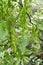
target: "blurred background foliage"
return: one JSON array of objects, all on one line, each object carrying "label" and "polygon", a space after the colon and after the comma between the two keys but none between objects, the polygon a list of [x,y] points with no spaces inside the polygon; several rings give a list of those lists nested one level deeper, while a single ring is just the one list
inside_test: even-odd
[{"label": "blurred background foliage", "polygon": [[43,65],[43,0],[0,0],[0,65]]}]

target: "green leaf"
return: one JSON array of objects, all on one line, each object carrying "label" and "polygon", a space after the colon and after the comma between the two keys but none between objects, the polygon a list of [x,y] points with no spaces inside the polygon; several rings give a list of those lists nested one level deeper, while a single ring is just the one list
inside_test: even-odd
[{"label": "green leaf", "polygon": [[29,55],[33,52],[31,50],[27,50],[23,53],[26,55]]},{"label": "green leaf", "polygon": [[39,24],[38,23],[38,28],[41,30],[43,30],[43,22]]},{"label": "green leaf", "polygon": [[[9,65],[13,65],[14,59],[12,55],[8,55],[10,54],[7,52],[5,52],[5,54],[4,63]],[[12,61],[13,61],[13,62],[12,63]]]},{"label": "green leaf", "polygon": [[17,57],[17,59],[15,65],[19,65],[20,63],[20,57]]}]

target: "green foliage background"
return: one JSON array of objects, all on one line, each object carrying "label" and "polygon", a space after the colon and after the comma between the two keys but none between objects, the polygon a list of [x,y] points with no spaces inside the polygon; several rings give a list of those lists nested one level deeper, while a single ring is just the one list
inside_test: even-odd
[{"label": "green foliage background", "polygon": [[0,0],[0,65],[43,65],[43,57],[42,59],[43,55],[41,58],[40,55],[42,52],[43,54],[43,4],[42,3],[43,1],[41,0],[37,1],[39,0],[24,0],[24,2],[21,1],[23,0],[13,0],[15,1],[9,0]]}]

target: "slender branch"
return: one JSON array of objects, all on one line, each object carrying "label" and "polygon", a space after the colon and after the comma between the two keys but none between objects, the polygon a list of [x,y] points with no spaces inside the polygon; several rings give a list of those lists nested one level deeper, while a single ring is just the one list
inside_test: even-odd
[{"label": "slender branch", "polygon": [[[30,13],[29,15],[27,11],[26,13],[29,18],[29,22],[33,25],[34,24],[36,27],[35,32],[37,29],[37,25],[33,23],[32,23]],[[19,6],[20,4],[22,10],[23,6],[22,3],[18,2]],[[13,1],[17,2],[16,0]]]},{"label": "slender branch", "polygon": [[[30,15],[26,12],[26,13],[29,18],[31,24],[34,24],[31,22],[31,18]],[[19,1],[18,3],[21,7],[22,10],[23,6]],[[18,1],[14,0],[12,0],[16,2]]]},{"label": "slender branch", "polygon": [[[30,15],[26,12],[26,13],[29,18],[31,24],[33,24],[31,21],[31,19]],[[23,6],[19,1],[18,3],[22,8]],[[37,30],[37,26],[38,25],[34,24],[36,26],[35,32]],[[42,38],[39,38],[42,42],[43,40]],[[35,19],[34,21],[36,21]]]},{"label": "slender branch", "polygon": [[[31,18],[30,15],[26,12],[26,13],[29,18],[31,24],[34,24],[31,22]],[[19,1],[18,3],[22,8],[23,6]]]}]

